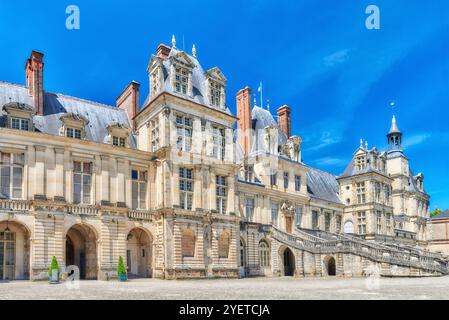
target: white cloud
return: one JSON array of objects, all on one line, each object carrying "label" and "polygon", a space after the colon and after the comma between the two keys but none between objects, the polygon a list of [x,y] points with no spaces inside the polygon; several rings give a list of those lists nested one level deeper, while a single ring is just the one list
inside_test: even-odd
[{"label": "white cloud", "polygon": [[338,158],[333,157],[324,157],[311,161],[318,166],[336,166],[345,165],[347,160]]},{"label": "white cloud", "polygon": [[418,145],[424,142],[431,137],[431,134],[429,133],[423,133],[421,134],[415,134],[411,136],[410,136],[404,140],[403,145],[404,149],[414,146]]},{"label": "white cloud", "polygon": [[326,66],[330,67],[346,62],[349,58],[349,49],[343,49],[323,58],[323,61]]},{"label": "white cloud", "polygon": [[341,136],[335,134],[329,131],[324,131],[320,139],[318,144],[309,148],[305,149],[305,151],[315,151],[320,150],[331,145],[337,144],[338,143],[342,140]]}]

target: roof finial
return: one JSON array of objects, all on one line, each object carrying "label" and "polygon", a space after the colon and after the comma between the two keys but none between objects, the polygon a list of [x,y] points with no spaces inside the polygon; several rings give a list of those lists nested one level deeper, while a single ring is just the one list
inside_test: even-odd
[{"label": "roof finial", "polygon": [[197,54],[197,52],[196,47],[194,43],[193,45],[192,50],[192,54],[195,58]]},{"label": "roof finial", "polygon": [[360,141],[360,148],[363,148],[363,138],[361,138]]},{"label": "roof finial", "polygon": [[254,106],[258,105],[257,104],[256,95],[254,92]]},{"label": "roof finial", "polygon": [[267,110],[270,111],[270,99],[267,99]]},{"label": "roof finial", "polygon": [[368,150],[368,140],[367,142],[366,140],[365,145],[366,150]]},{"label": "roof finial", "polygon": [[172,37],[172,45],[175,49],[176,47],[176,38],[174,34]]}]

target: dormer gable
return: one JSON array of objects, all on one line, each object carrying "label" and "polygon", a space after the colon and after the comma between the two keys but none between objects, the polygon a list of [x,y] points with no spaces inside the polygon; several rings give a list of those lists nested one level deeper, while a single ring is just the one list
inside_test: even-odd
[{"label": "dormer gable", "polygon": [[170,56],[169,60],[173,63],[174,63],[182,67],[188,68],[189,69],[193,69],[195,66],[194,62],[192,60],[185,52],[181,51],[179,51],[179,52],[171,56]]},{"label": "dormer gable", "polygon": [[206,72],[205,73],[206,78],[214,80],[219,82],[223,84],[224,85],[227,80],[227,79],[222,72],[218,67],[213,67],[215,68],[212,68]]},{"label": "dormer gable", "polygon": [[129,136],[132,131],[127,125],[115,122],[114,122],[110,124],[106,128],[109,133],[109,134],[105,139],[105,143],[111,144],[115,146],[122,147],[129,147]]}]

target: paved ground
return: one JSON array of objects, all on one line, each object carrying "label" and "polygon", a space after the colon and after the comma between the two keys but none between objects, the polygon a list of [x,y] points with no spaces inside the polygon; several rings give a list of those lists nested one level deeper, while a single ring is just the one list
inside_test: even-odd
[{"label": "paved ground", "polygon": [[126,283],[90,281],[82,281],[78,290],[68,289],[65,284],[51,285],[44,282],[0,282],[0,299],[15,299],[19,300],[38,299],[48,300],[61,299],[73,300],[94,299],[146,299],[156,300],[179,299],[214,299],[233,300],[306,299],[406,299],[449,299],[449,276],[444,278],[386,279],[380,279],[378,283],[363,279],[322,279],[264,278],[256,278],[237,280],[191,280],[179,281],[145,280],[133,280]]}]

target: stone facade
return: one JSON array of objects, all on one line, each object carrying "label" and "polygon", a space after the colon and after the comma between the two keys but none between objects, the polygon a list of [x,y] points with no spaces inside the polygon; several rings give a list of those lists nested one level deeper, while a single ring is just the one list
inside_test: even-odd
[{"label": "stone facade", "polygon": [[[120,94],[115,107],[44,91],[43,54],[33,51],[26,67],[26,87],[0,81],[0,259],[0,279],[46,279],[53,255],[59,261],[64,278],[76,267],[82,279],[107,279],[115,277],[119,256],[124,258],[130,277],[152,277],[166,279],[257,276],[366,276],[374,269],[385,275],[423,276],[447,273],[447,261],[440,255],[427,251],[428,196],[422,186],[423,175],[411,176],[406,158],[400,149],[399,132],[389,132],[393,147],[385,154],[361,145],[344,174],[339,177],[308,166],[301,159],[301,137],[291,136],[290,107],[284,106],[278,110],[279,126],[269,111],[251,104],[251,92],[248,87],[237,94],[237,118],[230,112],[226,102],[226,77],[217,67],[204,71],[196,57],[196,49],[190,54],[177,49],[175,39],[171,46],[161,45],[148,64],[150,92],[143,104],[139,104],[139,84],[134,81]],[[371,164],[353,171],[361,157]],[[403,190],[410,180],[416,188]]]}]

